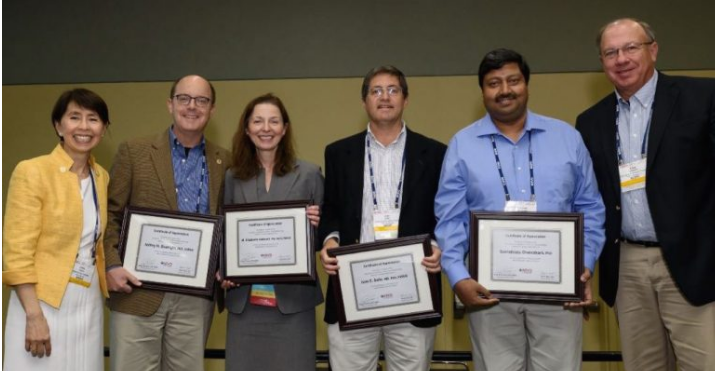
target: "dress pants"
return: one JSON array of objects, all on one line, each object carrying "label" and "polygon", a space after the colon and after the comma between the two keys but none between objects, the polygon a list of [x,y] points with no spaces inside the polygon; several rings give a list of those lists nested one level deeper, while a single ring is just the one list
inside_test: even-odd
[{"label": "dress pants", "polygon": [[313,307],[307,310],[290,314],[282,314],[277,307],[265,307],[247,303],[242,313],[239,314],[228,312],[228,317],[226,339],[226,354],[225,371],[232,371],[285,371],[289,370],[300,371],[314,371],[316,367],[316,330],[315,311]]},{"label": "dress pants", "polygon": [[409,323],[405,323],[376,327],[344,331],[340,331],[339,323],[328,325],[328,330],[330,361],[331,369],[341,371],[376,371],[382,337],[384,341],[384,349],[386,371],[412,371],[429,370],[433,350],[436,327],[424,328],[416,327]]},{"label": "dress pants", "polygon": [[563,308],[561,304],[557,305],[504,302],[487,308],[473,310],[468,313],[470,332],[473,345],[473,356],[475,371],[541,371],[580,370],[582,359],[582,310],[578,308],[570,310]]},{"label": "dress pants", "polygon": [[684,298],[672,279],[660,249],[656,247],[650,247],[622,242],[619,272],[619,285],[616,298],[615,309],[619,323],[624,366],[629,371],[664,370],[676,371],[676,359],[680,371],[702,371],[713,370],[715,365],[714,347],[715,343],[715,302],[700,306],[693,306]]},{"label": "dress pants", "polygon": [[111,311],[110,326],[110,361],[111,371],[198,371],[204,369],[204,355],[206,340],[210,329],[214,305],[213,301],[198,297],[172,293],[165,293],[160,307],[153,315],[146,317]]}]

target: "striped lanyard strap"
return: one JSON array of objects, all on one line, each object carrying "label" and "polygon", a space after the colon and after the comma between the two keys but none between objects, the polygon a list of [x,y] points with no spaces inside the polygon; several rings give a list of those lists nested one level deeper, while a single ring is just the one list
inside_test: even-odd
[{"label": "striped lanyard strap", "polygon": [[[616,129],[616,147],[618,160],[618,164],[621,165],[624,163],[621,144],[620,133],[620,105],[619,101],[616,105],[615,121]],[[652,111],[647,123],[645,130],[643,134],[643,142],[641,148],[641,158],[647,158],[647,144],[652,117]],[[629,122],[629,127],[631,126]]]},{"label": "striped lanyard strap", "polygon": [[[367,134],[366,141],[367,157],[368,161],[373,204],[375,210],[378,210],[378,201],[373,168],[373,163],[371,153],[370,136],[371,135]],[[396,191],[396,194],[394,204],[394,208],[399,210],[400,204],[401,192],[406,162],[406,155],[404,152],[402,159],[402,169]]]},{"label": "striped lanyard strap", "polygon": [[96,215],[94,231],[94,243],[91,252],[92,257],[94,261],[96,257],[97,243],[100,237],[100,214],[98,198],[94,172],[91,169],[90,173],[90,177],[92,189],[94,204],[96,212]]},{"label": "striped lanyard strap", "polygon": [[[499,175],[503,188],[505,195],[506,202],[511,200],[511,198],[506,179],[503,172],[502,166],[499,155],[498,149],[496,143],[495,134],[489,136],[490,137],[492,144],[494,154]],[[536,201],[535,191],[534,172],[533,157],[531,149],[532,137],[532,132],[529,130],[528,162],[529,161],[530,184],[531,196],[530,201]]]}]

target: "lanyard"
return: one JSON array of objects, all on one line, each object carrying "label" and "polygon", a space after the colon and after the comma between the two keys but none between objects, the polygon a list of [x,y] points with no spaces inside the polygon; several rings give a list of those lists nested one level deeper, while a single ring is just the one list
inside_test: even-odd
[{"label": "lanyard", "polygon": [[[622,154],[620,134],[619,130],[620,112],[620,106],[619,101],[616,105],[616,113],[615,117],[616,125],[616,144],[617,154],[619,165],[622,165],[624,162]],[[649,131],[652,119],[652,109],[643,135],[643,139],[641,151],[641,157],[644,158],[647,156],[647,143]],[[629,122],[629,128],[631,125]]]},{"label": "lanyard", "polygon": [[[207,166],[205,149],[204,149],[201,156],[201,170],[199,186],[197,196],[197,201],[195,209],[196,213],[201,213],[200,209],[203,191],[203,188],[207,174]],[[179,145],[177,139],[173,141],[174,147],[173,151],[176,153],[178,145]]]},{"label": "lanyard", "polygon": [[[366,142],[368,163],[369,165],[370,180],[372,192],[372,198],[375,211],[378,210],[378,205],[374,174],[371,154],[370,141],[370,137],[367,133]],[[397,187],[397,189],[394,204],[395,209],[399,209],[400,207],[401,190],[402,186],[405,168],[406,160],[406,153],[403,153],[402,164],[402,169]]]},{"label": "lanyard", "polygon": [[95,263],[97,243],[100,237],[100,213],[96,186],[94,178],[94,173],[91,169],[90,173],[90,177],[93,194],[93,198],[96,211],[96,217],[94,231],[94,243],[91,252],[93,259],[94,263]]},{"label": "lanyard", "polygon": [[[504,190],[506,201],[510,201],[511,197],[508,189],[507,182],[502,169],[502,165],[499,157],[498,150],[496,145],[495,134],[489,136],[490,137],[492,144],[497,167],[502,185]],[[531,151],[532,133],[533,132],[529,131],[529,138],[528,155],[530,178],[531,202],[536,200],[534,184],[534,175],[533,156]]]},{"label": "lanyard", "polygon": [[207,166],[206,162],[205,149],[202,154],[202,159],[201,174],[199,186],[198,193],[196,208],[196,213],[200,213],[200,207],[201,203],[203,186],[205,181],[206,173],[207,175],[206,166]]}]

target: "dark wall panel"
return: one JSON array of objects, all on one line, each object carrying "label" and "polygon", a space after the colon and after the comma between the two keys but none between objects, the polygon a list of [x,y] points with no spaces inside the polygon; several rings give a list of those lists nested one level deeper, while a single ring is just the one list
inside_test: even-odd
[{"label": "dark wall panel", "polygon": [[642,0],[576,1],[554,0],[491,1],[475,0],[446,1],[412,0],[364,1],[327,0],[309,1],[165,1],[100,1],[94,0],[3,2],[3,84],[67,83],[171,80],[189,73],[198,73],[214,80],[339,77],[359,76],[375,65],[393,63],[412,76],[475,75],[477,65],[485,52],[496,47],[509,47],[522,52],[529,60],[534,72],[598,71],[599,67],[594,39],[598,28],[612,18],[634,15],[651,23],[658,33],[660,48],[659,69],[714,69],[714,0],[670,1]]}]

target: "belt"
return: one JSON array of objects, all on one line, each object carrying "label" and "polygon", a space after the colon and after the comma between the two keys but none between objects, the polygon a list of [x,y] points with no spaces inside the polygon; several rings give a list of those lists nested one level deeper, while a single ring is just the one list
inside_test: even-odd
[{"label": "belt", "polygon": [[629,244],[640,245],[646,247],[660,247],[660,243],[655,241],[643,241],[633,240],[625,238],[621,238],[621,241],[626,243]]}]

